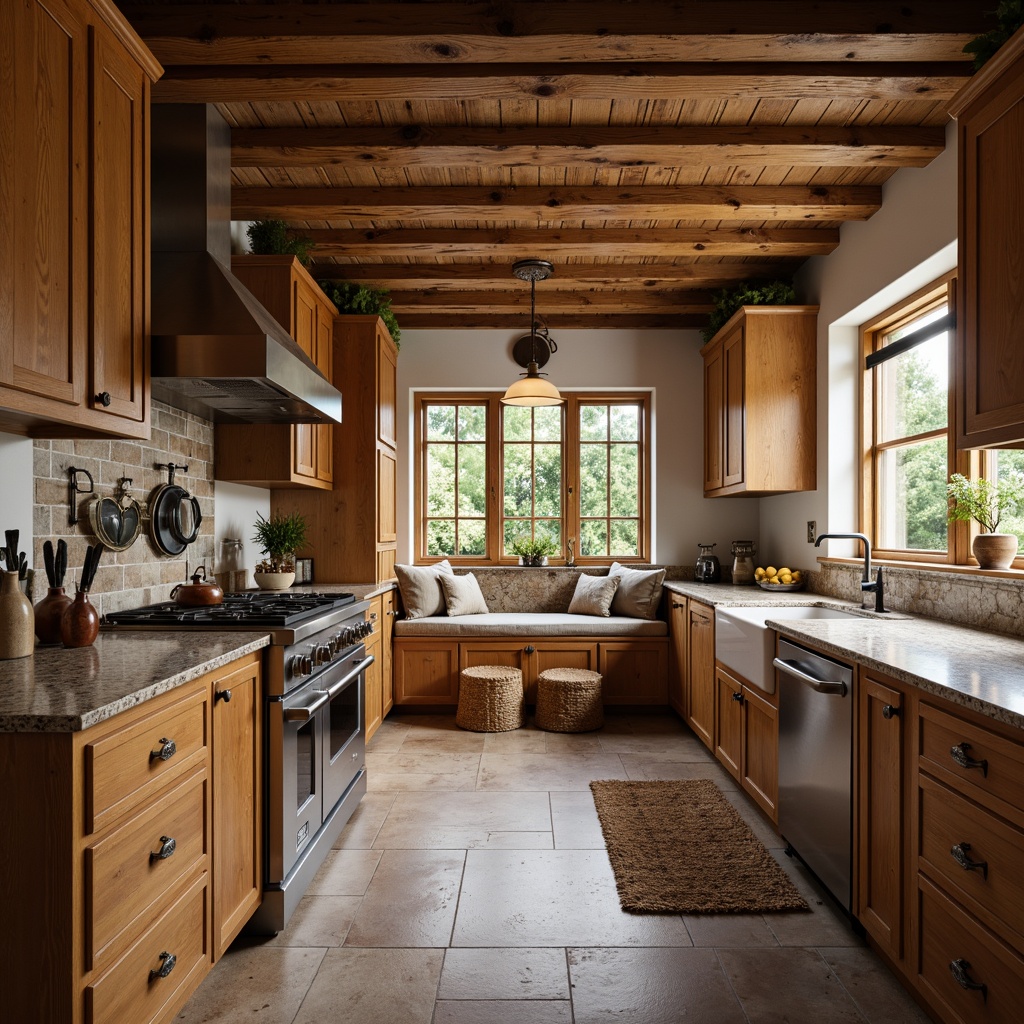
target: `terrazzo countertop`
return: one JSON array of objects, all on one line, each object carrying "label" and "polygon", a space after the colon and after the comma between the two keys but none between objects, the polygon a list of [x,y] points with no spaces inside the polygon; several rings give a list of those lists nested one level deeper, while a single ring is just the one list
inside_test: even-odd
[{"label": "terrazzo countertop", "polygon": [[1024,729],[1024,640],[964,627],[934,619],[902,613],[877,614],[852,603],[805,591],[775,594],[757,587],[666,581],[665,588],[715,607],[822,605],[858,611],[858,618],[806,620],[767,618],[766,624],[781,634],[812,645],[841,660],[853,660],[893,678],[1017,728]]},{"label": "terrazzo countertop", "polygon": [[93,646],[84,648],[43,647],[27,658],[0,661],[0,732],[77,732],[269,645],[269,635],[252,632],[189,632],[101,631]]}]

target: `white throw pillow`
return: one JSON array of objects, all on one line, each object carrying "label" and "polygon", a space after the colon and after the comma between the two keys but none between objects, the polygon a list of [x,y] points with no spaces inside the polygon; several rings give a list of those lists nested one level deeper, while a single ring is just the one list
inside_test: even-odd
[{"label": "white throw pillow", "polygon": [[609,617],[611,604],[620,581],[619,576],[592,576],[581,574],[577,582],[576,588],[568,609],[568,613]]},{"label": "white throw pillow", "polygon": [[460,576],[441,574],[439,579],[446,603],[448,616],[461,615],[485,614],[489,611],[476,577],[472,573]]},{"label": "white throw pillow", "polygon": [[612,615],[648,619],[656,618],[666,574],[666,569],[650,570],[634,570],[613,562],[608,573],[609,577],[618,577],[620,581],[612,602],[611,611]]},{"label": "white throw pillow", "polygon": [[451,575],[453,571],[447,559],[435,564],[426,566],[417,566],[396,564],[394,568],[398,580],[405,616],[410,619],[414,618],[446,615],[445,597],[440,582],[441,575]]}]

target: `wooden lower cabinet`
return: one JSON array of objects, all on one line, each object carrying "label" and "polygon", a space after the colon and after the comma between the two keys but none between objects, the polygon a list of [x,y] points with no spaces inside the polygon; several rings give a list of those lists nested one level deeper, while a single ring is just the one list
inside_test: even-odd
[{"label": "wooden lower cabinet", "polygon": [[395,606],[395,591],[389,590],[371,598],[368,613],[368,621],[373,625],[373,631],[366,640],[366,653],[374,658],[366,673],[365,692],[365,720],[366,740],[370,739],[394,705],[394,691],[392,669],[393,626],[396,613]]},{"label": "wooden lower cabinet", "polygon": [[691,599],[688,603],[688,662],[687,685],[685,699],[687,724],[710,750],[714,751],[715,733],[715,657],[714,608]]},{"label": "wooden lower cabinet", "polygon": [[720,762],[772,821],[777,823],[778,763],[778,717],[777,696],[766,694],[737,678],[720,665],[715,667],[715,738],[714,753]]},{"label": "wooden lower cabinet", "polygon": [[3,827],[0,831],[0,901],[5,925],[0,931],[0,1001],[4,1018],[24,1024],[167,1024],[178,1013],[261,899],[261,657],[254,653],[77,733],[0,733],[0,789],[4,794]]},{"label": "wooden lower cabinet", "polygon": [[369,741],[380,726],[384,718],[383,695],[384,690],[381,651],[382,644],[379,635],[371,636],[366,643],[366,655],[373,658],[365,673],[364,716],[365,739]]},{"label": "wooden lower cabinet", "polygon": [[688,655],[689,627],[687,599],[679,595],[669,592],[668,597],[670,635],[671,644],[668,683],[668,700],[670,705],[684,720],[687,715],[686,695],[688,690]]},{"label": "wooden lower cabinet", "polygon": [[910,886],[906,875],[909,805],[907,722],[908,704],[904,689],[900,684],[861,668],[858,681],[857,718],[857,804],[855,813],[858,869],[855,886],[855,913],[870,936],[893,962],[900,962],[904,957],[905,934],[905,896]]},{"label": "wooden lower cabinet", "polygon": [[488,639],[437,639],[402,637],[394,641],[394,702],[398,705],[431,705],[454,707],[458,700],[459,673],[463,668],[480,665],[504,665],[522,670],[526,703],[535,703],[536,680],[540,672],[553,667],[583,668],[601,672],[604,679],[603,691],[605,704],[665,706],[667,698],[668,639],[649,638],[632,641],[606,641],[595,638],[567,638],[535,639],[511,637]]}]

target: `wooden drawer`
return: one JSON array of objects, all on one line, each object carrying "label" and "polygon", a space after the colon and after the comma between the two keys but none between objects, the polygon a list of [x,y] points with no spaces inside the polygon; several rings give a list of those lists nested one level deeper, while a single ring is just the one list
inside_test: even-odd
[{"label": "wooden drawer", "polygon": [[[132,718],[130,722],[85,745],[85,830],[87,834],[101,829],[142,801],[150,797],[162,786],[201,763],[207,756],[208,732],[208,710],[207,687],[204,682],[149,714]],[[161,750],[170,756],[159,756]]]},{"label": "wooden drawer", "polygon": [[[207,970],[210,959],[208,945],[208,873],[204,874],[181,895],[109,971],[85,989],[85,1024],[146,1024],[158,1020],[170,1020],[196,988]],[[152,977],[151,973],[166,965],[165,953],[176,957],[173,968],[165,977]]]},{"label": "wooden drawer", "polygon": [[[1024,860],[1024,833],[922,773],[919,778],[921,816],[919,866],[956,899],[1019,949],[1024,950],[1024,876],[1020,870]],[[985,864],[985,869],[967,869],[957,861],[953,849],[972,862]]]},{"label": "wooden drawer", "polygon": [[[921,733],[920,764],[923,769],[969,797],[1006,816],[1019,821],[1024,820],[1024,746],[972,722],[968,722],[922,702],[920,710]],[[969,759],[980,764],[972,767],[962,765],[957,758]]]},{"label": "wooden drawer", "polygon": [[[945,1024],[1016,1024],[1021,1018],[1021,1008],[1024,1003],[1024,961],[924,877],[919,875],[919,923],[920,945],[917,983],[922,993],[940,1014]],[[968,980],[985,986],[984,991],[961,987],[949,965],[965,962]]]},{"label": "wooden drawer", "polygon": [[[136,935],[147,926],[165,895],[180,879],[205,868],[209,849],[207,828],[208,776],[204,768],[186,778],[149,808],[138,814],[85,850],[85,890],[87,905],[91,910],[86,922],[86,968],[93,969],[113,942],[123,934]],[[173,852],[164,858],[153,856],[166,847],[167,840],[174,840]]]}]

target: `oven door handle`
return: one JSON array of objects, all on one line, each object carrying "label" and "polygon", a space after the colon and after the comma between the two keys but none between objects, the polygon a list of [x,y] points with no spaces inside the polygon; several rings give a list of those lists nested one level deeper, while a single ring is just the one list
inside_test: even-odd
[{"label": "oven door handle", "polygon": [[375,661],[375,655],[369,655],[356,661],[353,668],[340,680],[335,683],[327,690],[313,690],[318,696],[312,705],[304,705],[293,707],[286,707],[283,712],[284,720],[290,722],[307,722],[326,704],[363,672],[371,664]]}]

